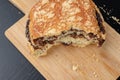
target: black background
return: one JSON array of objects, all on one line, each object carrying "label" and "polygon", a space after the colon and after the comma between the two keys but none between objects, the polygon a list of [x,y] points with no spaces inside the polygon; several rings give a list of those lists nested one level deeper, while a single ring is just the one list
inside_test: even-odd
[{"label": "black background", "polygon": [[[4,34],[5,30],[9,28],[11,26],[18,20],[25,15],[21,12],[11,4],[7,1],[9,0],[0,0],[0,80],[45,80],[41,74],[22,56],[24,55],[21,55],[19,51],[13,46],[5,36]],[[99,7],[104,17],[105,21],[109,23],[119,34],[120,32],[120,25],[115,21],[110,17],[113,16],[114,16],[118,18],[119,20],[120,18],[120,6],[119,2],[116,2],[120,0],[94,0],[95,2]],[[101,8],[102,7],[104,8],[106,12],[104,12]],[[108,12],[110,12],[110,14],[108,15],[105,13]]]}]

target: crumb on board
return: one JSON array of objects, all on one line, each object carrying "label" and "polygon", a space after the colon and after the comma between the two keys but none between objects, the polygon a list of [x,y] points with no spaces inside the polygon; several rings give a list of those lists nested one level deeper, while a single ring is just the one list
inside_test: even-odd
[{"label": "crumb on board", "polygon": [[80,65],[76,64],[72,66],[72,70],[75,71],[77,71],[79,67],[79,66]]},{"label": "crumb on board", "polygon": [[76,72],[81,75],[84,75],[86,73],[84,71],[79,68],[83,65],[81,64],[77,65],[79,64],[73,64],[72,66],[72,70]]},{"label": "crumb on board", "polygon": [[96,62],[99,62],[99,60],[97,56],[95,55],[97,54],[93,54],[92,57]]},{"label": "crumb on board", "polygon": [[95,73],[97,72],[93,72],[94,77],[97,78],[99,76]]},{"label": "crumb on board", "polygon": [[96,58],[95,61],[98,62],[99,60],[100,59]]},{"label": "crumb on board", "polygon": [[98,75],[95,75],[95,79],[97,76]]}]

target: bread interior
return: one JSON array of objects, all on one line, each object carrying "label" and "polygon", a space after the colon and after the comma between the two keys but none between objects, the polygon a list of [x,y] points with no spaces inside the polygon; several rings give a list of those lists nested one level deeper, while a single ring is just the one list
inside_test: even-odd
[{"label": "bread interior", "polygon": [[35,45],[32,46],[35,48],[35,53],[38,54],[47,53],[47,50],[53,46],[61,44],[68,46],[69,45],[81,47],[84,47],[90,44],[93,44],[99,42],[97,40],[97,36],[92,33],[87,33],[81,30],[74,29],[70,29],[70,30],[62,32],[60,35],[56,36],[55,35],[50,37],[44,37],[38,38],[34,40]]}]

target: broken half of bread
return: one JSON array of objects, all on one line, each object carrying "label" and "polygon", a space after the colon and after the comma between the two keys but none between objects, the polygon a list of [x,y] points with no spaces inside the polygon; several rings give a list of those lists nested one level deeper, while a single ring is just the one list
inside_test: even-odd
[{"label": "broken half of bread", "polygon": [[92,0],[41,0],[36,4],[35,4],[31,10],[29,15],[29,19],[27,23],[26,30],[26,35],[29,41],[30,45],[31,53],[32,53],[38,56],[45,55],[50,48],[56,45],[61,45],[59,44],[68,45],[66,46],[70,45],[80,47],[84,47],[91,44],[96,44],[97,46],[101,46],[105,40],[105,33],[103,17],[101,15],[98,9]]}]

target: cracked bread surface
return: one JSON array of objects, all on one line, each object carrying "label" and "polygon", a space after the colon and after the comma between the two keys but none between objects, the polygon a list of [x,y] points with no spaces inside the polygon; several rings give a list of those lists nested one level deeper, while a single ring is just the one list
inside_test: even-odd
[{"label": "cracked bread surface", "polygon": [[30,29],[30,33],[31,33],[30,37],[33,39],[35,39],[39,37],[48,36],[57,35],[61,34],[62,31],[66,31],[70,29],[71,27],[77,29],[83,30],[88,33],[93,32],[91,33],[98,34],[99,28],[96,18],[95,9],[95,7],[92,1],[90,0],[40,0],[40,2],[39,2],[34,6],[33,7],[30,12],[30,26],[29,24]]},{"label": "cracked bread surface", "polygon": [[[34,5],[30,12],[29,17],[28,32],[29,36],[29,40],[35,52],[36,51],[41,53],[46,53],[47,50],[53,46],[56,45],[60,44],[77,46],[82,47],[84,47],[90,44],[93,44],[102,45],[105,39],[105,32],[103,22],[104,21],[99,11],[92,0],[41,0],[36,4]],[[74,35],[74,33],[77,34],[79,33],[77,32],[82,33],[83,36],[81,37],[77,37],[80,35]],[[53,41],[49,38],[52,37],[54,37]],[[73,31],[71,31],[71,35],[69,30],[75,30],[75,32]],[[64,36],[66,35],[65,34],[69,34],[69,35]],[[63,33],[64,31],[65,33],[64,35]],[[92,37],[92,38],[89,37],[93,36]],[[63,34],[63,37],[60,36],[62,36]],[[73,35],[75,36],[70,36]],[[74,37],[76,36],[77,38]],[[87,35],[87,39],[86,37]],[[42,41],[41,39],[42,37]]]}]

